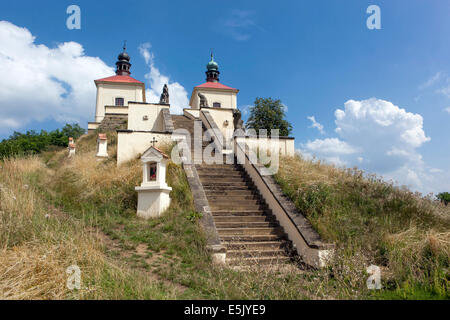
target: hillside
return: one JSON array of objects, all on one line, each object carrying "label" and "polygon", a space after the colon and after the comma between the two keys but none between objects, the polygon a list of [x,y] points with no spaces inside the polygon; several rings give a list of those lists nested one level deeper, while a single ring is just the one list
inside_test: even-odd
[{"label": "hillside", "polygon": [[[198,220],[199,216],[193,209],[192,198],[184,172],[180,166],[170,162],[168,169],[168,183],[173,189],[171,207],[163,217],[147,221],[136,218],[136,194],[133,188],[139,184],[142,175],[140,162],[136,160],[117,168],[114,158],[99,162],[95,157],[96,135],[84,135],[77,143],[77,156],[68,160],[66,149],[45,152],[38,156],[12,158],[1,162],[0,179],[0,243],[2,252],[0,258],[0,298],[15,299],[289,299],[448,298],[450,247],[450,207],[393,187],[374,177],[366,178],[358,171],[345,171],[326,165],[303,160],[299,157],[282,159],[280,171],[276,178],[285,192],[324,238],[337,244],[336,260],[325,270],[301,270],[297,268],[282,270],[268,270],[264,268],[240,271],[212,264]],[[384,289],[376,292],[367,290],[365,268],[371,264],[382,266],[382,282]],[[80,266],[82,285],[80,290],[68,290],[66,268],[72,265]],[[110,155],[114,153],[116,134],[108,133]]]}]

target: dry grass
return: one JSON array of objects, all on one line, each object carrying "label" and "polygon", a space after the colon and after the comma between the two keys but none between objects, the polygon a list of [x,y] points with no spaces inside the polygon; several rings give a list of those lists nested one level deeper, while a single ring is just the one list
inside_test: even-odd
[{"label": "dry grass", "polygon": [[91,263],[100,259],[101,255],[99,246],[88,235],[84,234],[81,226],[74,221],[51,213],[47,204],[43,201],[42,196],[30,182],[33,175],[48,172],[39,158],[33,156],[28,158],[15,158],[7,159],[1,163],[2,169],[0,173],[1,188],[0,201],[0,243],[2,250],[0,257],[0,297],[4,299],[62,299],[68,294],[65,285],[66,276],[65,271],[70,264],[82,264],[87,258]]},{"label": "dry grass", "polygon": [[[93,298],[100,299],[147,298],[168,298],[173,297],[169,291],[165,292],[157,284],[134,272],[127,266],[120,262],[109,259],[104,253],[104,245],[95,234],[90,231],[92,227],[83,220],[65,213],[54,207],[46,201],[45,194],[59,177],[43,163],[42,159],[36,156],[6,159],[0,163],[0,299],[76,299]],[[66,150],[53,155],[65,168],[63,172],[77,171],[81,174],[78,183],[84,186],[86,197],[112,185],[117,185],[132,178],[134,171],[126,167],[116,168],[113,161],[107,162],[97,162],[90,153],[86,158],[78,157],[68,160]],[[65,270],[73,264],[81,268],[82,286],[81,290],[69,290],[66,285],[68,275]],[[63,188],[72,188],[69,184]]]},{"label": "dry grass", "polygon": [[293,200],[297,207],[311,222],[325,240],[336,243],[337,251],[330,269],[325,270],[324,281],[332,281],[344,296],[357,296],[365,291],[366,268],[371,264],[380,265],[385,288],[397,291],[403,297],[413,297],[417,294],[438,297],[448,297],[450,273],[450,206],[445,206],[439,202],[403,188],[399,188],[375,175],[366,175],[358,169],[341,169],[316,161],[306,160],[298,156],[282,158],[279,172],[276,177],[284,192]]},{"label": "dry grass", "polygon": [[[192,198],[183,169],[171,162],[168,167],[168,182],[172,187],[172,206],[164,216],[148,222],[135,217],[136,196],[134,186],[141,182],[141,166],[138,159],[117,168],[112,151],[108,160],[98,161],[95,157],[96,134],[84,136],[77,141],[77,156],[68,160],[66,150],[47,153],[39,157],[9,159],[0,163],[0,299],[153,299],[188,298],[241,299],[364,298],[372,295],[365,287],[367,276],[365,269],[370,263],[382,267],[383,286],[403,297],[418,297],[418,288],[423,289],[427,297],[448,297],[449,261],[449,208],[413,193],[393,187],[375,177],[366,177],[356,170],[343,170],[317,162],[294,158],[283,158],[277,179],[286,193],[319,231],[324,238],[337,244],[335,258],[329,268],[315,272],[302,272],[297,269],[272,269],[261,266],[238,271],[212,264],[192,204]],[[66,288],[66,267],[76,264],[82,270],[82,289],[71,291]],[[164,150],[168,155],[172,146],[168,145]],[[114,134],[109,133],[110,141],[114,141]],[[116,149],[112,142],[109,151]]]}]

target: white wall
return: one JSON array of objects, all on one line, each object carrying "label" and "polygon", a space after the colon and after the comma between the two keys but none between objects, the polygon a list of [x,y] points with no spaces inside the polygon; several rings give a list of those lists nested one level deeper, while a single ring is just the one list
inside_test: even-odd
[{"label": "white wall", "polygon": [[240,142],[244,139],[250,150],[256,150],[258,147],[263,150],[269,150],[273,153],[278,147],[281,156],[294,156],[295,154],[294,139],[280,137],[277,143],[273,141],[269,138],[258,138],[248,137],[244,138],[239,136],[235,141]]},{"label": "white wall", "polygon": [[101,122],[105,115],[105,105],[111,106],[115,106],[115,98],[124,98],[124,106],[127,106],[129,101],[144,102],[145,100],[144,94],[145,94],[144,84],[136,83],[96,83],[97,89],[96,112],[95,122]]},{"label": "white wall", "polygon": [[[164,124],[162,115],[161,110],[165,109],[169,109],[169,105],[147,104],[143,104],[129,103],[128,108],[128,130],[147,131],[164,131]],[[148,120],[143,120],[146,116]]]},{"label": "white wall", "polygon": [[196,118],[199,118],[199,114],[200,110],[198,109],[194,109],[187,108],[183,109],[184,116],[185,115],[189,117],[192,116]]},{"label": "white wall", "polygon": [[118,131],[117,154],[117,166],[123,163],[136,158],[139,154],[143,154],[152,144],[153,137],[158,141],[156,147],[163,145],[165,143],[172,143],[172,135],[168,134],[147,132],[124,132]]},{"label": "white wall", "polygon": [[122,107],[118,106],[105,106],[105,114],[120,114],[127,115],[128,113],[128,107],[126,106]]},{"label": "white wall", "polygon": [[198,109],[200,100],[197,93],[202,93],[206,97],[209,107],[213,107],[213,103],[217,102],[221,103],[221,108],[233,108],[233,109],[237,108],[237,92],[235,91],[222,89],[200,88],[194,88],[190,102],[190,106],[194,109]]},{"label": "white wall", "polygon": [[[211,108],[207,108],[209,109],[203,109],[208,111],[218,127],[221,131],[226,143],[231,143],[231,140],[233,136],[234,131],[233,116],[233,110],[231,109]],[[228,121],[228,126],[225,125],[225,121]]]}]

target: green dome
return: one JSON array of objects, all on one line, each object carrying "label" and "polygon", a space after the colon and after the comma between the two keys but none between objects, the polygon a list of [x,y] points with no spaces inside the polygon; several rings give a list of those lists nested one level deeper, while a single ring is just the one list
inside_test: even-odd
[{"label": "green dome", "polygon": [[218,68],[218,64],[214,61],[213,56],[214,55],[211,55],[211,59],[209,63],[207,64],[207,68],[208,72],[210,70],[216,70],[217,72]]}]

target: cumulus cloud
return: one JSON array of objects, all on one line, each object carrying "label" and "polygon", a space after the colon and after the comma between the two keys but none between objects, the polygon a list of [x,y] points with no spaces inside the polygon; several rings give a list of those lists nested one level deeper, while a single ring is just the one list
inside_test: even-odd
[{"label": "cumulus cloud", "polygon": [[36,39],[28,29],[17,26],[7,21],[0,21],[0,69],[2,73],[0,80],[0,132],[6,134],[18,129],[22,129],[32,121],[55,120],[59,122],[85,122],[93,119],[95,110],[95,100],[96,90],[93,80],[114,74],[114,69],[108,66],[99,58],[85,55],[82,45],[75,42],[66,42],[58,44],[55,48],[50,48],[42,44],[36,44]]},{"label": "cumulus cloud", "polygon": [[321,134],[325,134],[324,127],[323,125],[317,122],[314,116],[308,116],[307,119],[309,119],[312,123],[310,127],[311,128],[316,128]]},{"label": "cumulus cloud", "polygon": [[142,43],[139,48],[140,53],[144,58],[150,69],[145,78],[149,80],[150,86],[146,91],[146,96],[147,102],[154,103],[159,102],[160,97],[164,84],[168,84],[169,93],[170,97],[171,113],[179,114],[183,113],[183,108],[188,107],[189,101],[187,92],[183,86],[177,82],[172,82],[169,77],[160,73],[159,69],[155,66],[154,59],[154,54],[150,51],[151,47],[151,43]]},{"label": "cumulus cloud", "polygon": [[417,149],[431,139],[425,135],[423,128],[423,119],[421,115],[408,112],[388,101],[374,98],[360,101],[350,100],[345,103],[344,108],[335,110],[335,120],[337,137],[310,141],[302,145],[301,151],[308,156],[313,156],[340,165],[352,166],[357,165],[367,171],[380,174],[387,178],[409,186],[414,189],[424,192],[439,191],[438,187],[442,185],[442,176],[437,175],[437,169],[428,167]]},{"label": "cumulus cloud", "polygon": [[304,145],[307,150],[314,152],[318,152],[327,154],[340,155],[344,155],[353,154],[358,151],[353,147],[344,141],[342,141],[337,138],[327,138],[325,139],[317,139],[313,141],[309,141]]}]

